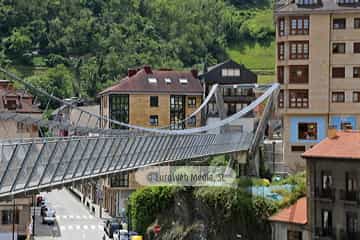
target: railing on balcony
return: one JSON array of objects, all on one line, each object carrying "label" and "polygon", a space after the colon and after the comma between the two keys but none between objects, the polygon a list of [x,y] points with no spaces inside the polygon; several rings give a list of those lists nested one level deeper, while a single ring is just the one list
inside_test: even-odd
[{"label": "railing on balcony", "polygon": [[317,238],[324,239],[336,239],[336,229],[334,228],[329,227],[329,228],[316,227],[315,230],[315,234]]},{"label": "railing on balcony", "polygon": [[341,230],[340,232],[341,240],[359,240],[360,238],[360,232],[350,232],[345,230]]},{"label": "railing on balcony", "polygon": [[354,191],[340,190],[340,199],[344,201],[355,202],[360,204],[360,196],[359,191]]},{"label": "railing on balcony", "polygon": [[325,199],[335,201],[335,194],[336,190],[333,188],[325,188],[327,189],[320,188],[316,188],[315,193],[315,197],[319,199]]}]

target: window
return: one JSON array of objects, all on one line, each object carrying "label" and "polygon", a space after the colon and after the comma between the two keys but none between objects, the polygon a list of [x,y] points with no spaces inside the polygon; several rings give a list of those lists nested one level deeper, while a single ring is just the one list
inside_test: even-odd
[{"label": "window", "polygon": [[129,177],[128,173],[124,173],[126,172],[122,173],[119,173],[115,175],[113,175],[110,179],[111,188],[112,187],[129,187]]},{"label": "window", "polygon": [[236,113],[236,104],[234,103],[229,103],[228,106],[227,116],[230,116]]},{"label": "window", "polygon": [[158,96],[150,96],[150,107],[158,107],[159,105]]},{"label": "window", "polygon": [[[2,224],[4,225],[15,224],[19,224],[19,212],[20,212],[17,208],[15,211],[15,215],[12,209],[10,210],[2,210],[1,213]],[[15,217],[15,221],[13,222],[14,217]]]},{"label": "window", "polygon": [[148,82],[151,83],[157,83],[157,79],[155,78],[148,78]]},{"label": "window", "polygon": [[291,151],[294,152],[305,152],[306,149],[305,146],[291,146]]},{"label": "window", "polygon": [[332,102],[345,102],[345,93],[343,92],[332,92]]},{"label": "window", "polygon": [[302,237],[302,232],[300,231],[294,231],[288,230],[287,235],[287,239],[290,240],[300,240],[304,239]]},{"label": "window", "polygon": [[187,84],[188,83],[188,79],[182,78],[179,79],[180,84]]},{"label": "window", "polygon": [[17,108],[17,104],[16,100],[7,100],[6,106],[8,110],[16,110]]},{"label": "window", "polygon": [[307,35],[309,32],[309,17],[292,17],[290,20],[290,34],[293,35]]},{"label": "window", "polygon": [[356,29],[360,29],[360,18],[355,18],[354,21],[354,28]]},{"label": "window", "polygon": [[280,90],[278,97],[278,107],[280,108],[284,108],[284,90]]},{"label": "window", "polygon": [[317,140],[317,123],[299,123],[298,126],[298,139],[301,140]]},{"label": "window", "polygon": [[297,66],[290,66],[289,73],[289,83],[293,83],[297,84],[302,83],[308,83],[309,70],[307,65],[301,65]]},{"label": "window", "polygon": [[222,69],[222,76],[225,77],[229,77],[240,76],[240,69]]},{"label": "window", "polygon": [[308,90],[289,90],[289,108],[307,108],[309,107]]},{"label": "window", "polygon": [[158,115],[151,115],[149,119],[149,124],[152,126],[158,126],[159,124],[159,120]]},{"label": "window", "polygon": [[278,83],[283,84],[284,82],[284,66],[278,66],[277,69],[277,75]]},{"label": "window", "polygon": [[360,67],[353,67],[353,78],[360,78]]},{"label": "window", "polygon": [[327,210],[322,210],[321,221],[322,219],[321,225],[322,223],[322,235],[324,236],[328,236],[332,235],[332,215],[331,211]]},{"label": "window", "polygon": [[333,29],[345,29],[346,27],[346,20],[345,18],[341,18],[339,19],[333,19]]},{"label": "window", "polygon": [[333,43],[333,53],[336,54],[344,54],[346,50],[346,44],[344,43]]},{"label": "window", "polygon": [[308,59],[309,57],[309,43],[306,41],[298,41],[296,42],[290,42],[290,59]]},{"label": "window", "polygon": [[184,118],[185,120],[185,96],[176,95],[172,95],[170,98],[170,120],[171,128],[174,129],[182,129],[185,127],[183,122],[181,122]]},{"label": "window", "polygon": [[347,171],[345,175],[346,179],[346,191],[347,193],[354,192],[357,190],[357,187],[356,174],[351,174],[348,172]]},{"label": "window", "polygon": [[[110,119],[125,123],[129,123],[129,96],[127,95],[110,95],[109,105],[110,109]],[[111,123],[111,128],[125,128],[127,127],[122,127],[118,125]]]},{"label": "window", "polygon": [[285,54],[285,46],[283,42],[282,43],[278,43],[278,60],[284,60]]},{"label": "window", "polygon": [[322,183],[321,188],[323,190],[327,190],[331,189],[333,184],[333,180],[332,177],[331,172],[327,171],[322,171],[321,174],[321,185]]},{"label": "window", "polygon": [[279,36],[284,36],[285,34],[285,19],[283,18],[279,18],[278,23],[278,30]]},{"label": "window", "polygon": [[196,107],[196,97],[188,97],[188,106],[189,108],[193,108]]},{"label": "window", "polygon": [[333,67],[332,70],[332,78],[345,78],[345,67]]},{"label": "window", "polygon": [[[357,213],[351,212],[347,212],[346,215],[346,231],[351,237],[351,233],[357,233],[359,232],[359,228],[358,225],[359,225]],[[354,238],[349,238],[352,239],[356,239],[356,237],[352,237]],[[355,234],[354,236],[356,236]]]},{"label": "window", "polygon": [[360,92],[358,91],[354,91],[353,94],[353,102],[355,103],[359,103],[360,101]]},{"label": "window", "polygon": [[351,130],[352,128],[352,124],[349,122],[343,122],[342,120],[340,127],[341,130]]},{"label": "window", "polygon": [[360,42],[355,42],[353,45],[353,52],[356,53],[360,53]]},{"label": "window", "polygon": [[17,133],[24,133],[28,131],[29,129],[27,125],[23,123],[19,122],[17,122]]},{"label": "window", "polygon": [[196,116],[193,116],[187,120],[188,127],[196,127]]}]

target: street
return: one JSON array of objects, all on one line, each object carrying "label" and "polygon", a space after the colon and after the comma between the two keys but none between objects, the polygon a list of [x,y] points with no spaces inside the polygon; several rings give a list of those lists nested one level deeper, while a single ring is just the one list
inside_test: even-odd
[{"label": "street", "polygon": [[54,190],[49,193],[42,193],[41,195],[45,197],[47,204],[56,211],[56,221],[54,225],[42,224],[42,220],[40,214],[40,209],[36,207],[35,240],[60,239],[66,240],[75,239],[100,240],[104,234],[103,227],[103,222],[101,219],[91,215],[85,206],[73,195],[68,190],[62,189],[64,190]]}]

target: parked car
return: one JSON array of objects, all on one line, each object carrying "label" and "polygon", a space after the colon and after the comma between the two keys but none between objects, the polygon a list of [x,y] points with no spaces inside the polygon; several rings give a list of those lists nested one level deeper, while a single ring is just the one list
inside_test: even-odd
[{"label": "parked car", "polygon": [[128,231],[124,229],[122,230],[118,230],[114,231],[113,236],[113,240],[131,240],[129,239],[133,236],[137,236],[138,234],[139,233],[133,232],[131,231],[128,235]]},{"label": "parked car", "polygon": [[120,230],[122,229],[122,225],[119,223],[117,219],[109,219],[105,221],[104,230],[107,235],[109,238],[113,238],[113,234],[116,230]]},{"label": "parked car", "polygon": [[44,215],[42,219],[42,223],[45,224],[54,224],[56,220],[56,213],[54,209],[47,209],[47,210]]}]

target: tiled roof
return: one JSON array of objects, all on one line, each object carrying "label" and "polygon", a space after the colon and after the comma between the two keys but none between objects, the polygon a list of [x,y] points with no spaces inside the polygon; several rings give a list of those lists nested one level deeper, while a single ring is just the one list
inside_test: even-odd
[{"label": "tiled roof", "polygon": [[356,131],[349,131],[341,132],[337,132],[335,137],[325,139],[301,155],[304,157],[307,158],[337,158],[356,159],[360,159],[360,132]]},{"label": "tiled roof", "polygon": [[307,224],[307,199],[308,198],[304,197],[300,199],[296,202],[296,203],[287,208],[281,210],[277,213],[269,218],[270,221],[283,222],[285,223],[298,224],[304,225]]},{"label": "tiled roof", "polygon": [[[151,72],[147,72],[143,69],[139,69],[133,76],[123,78],[120,82],[100,92],[100,95],[111,93],[133,93],[137,92],[148,93],[168,93],[172,94],[195,95],[202,95],[203,90],[200,81],[194,77],[190,71],[159,70],[151,70]],[[148,78],[156,78],[156,83],[150,83]],[[179,79],[187,79],[188,82],[185,84],[180,83]],[[171,79],[171,83],[164,82],[166,78]]]},{"label": "tiled roof", "polygon": [[340,5],[335,1],[337,0],[320,0],[320,4],[319,4],[312,6],[300,6],[295,3],[290,3],[279,7],[275,10],[275,14],[290,14],[295,13],[293,14],[302,13],[310,13],[308,14],[319,12],[317,13],[328,12],[340,11],[347,12],[359,12],[360,10],[359,4],[340,4]]},{"label": "tiled roof", "polygon": [[2,110],[6,109],[5,102],[7,100],[13,100],[20,101],[21,107],[22,108],[18,108],[15,110],[10,110],[12,111],[20,113],[39,113],[43,112],[37,107],[39,106],[32,104],[33,98],[30,94],[22,90],[18,90],[14,89],[13,85],[7,80],[0,80],[1,87],[0,88],[0,110]]}]

